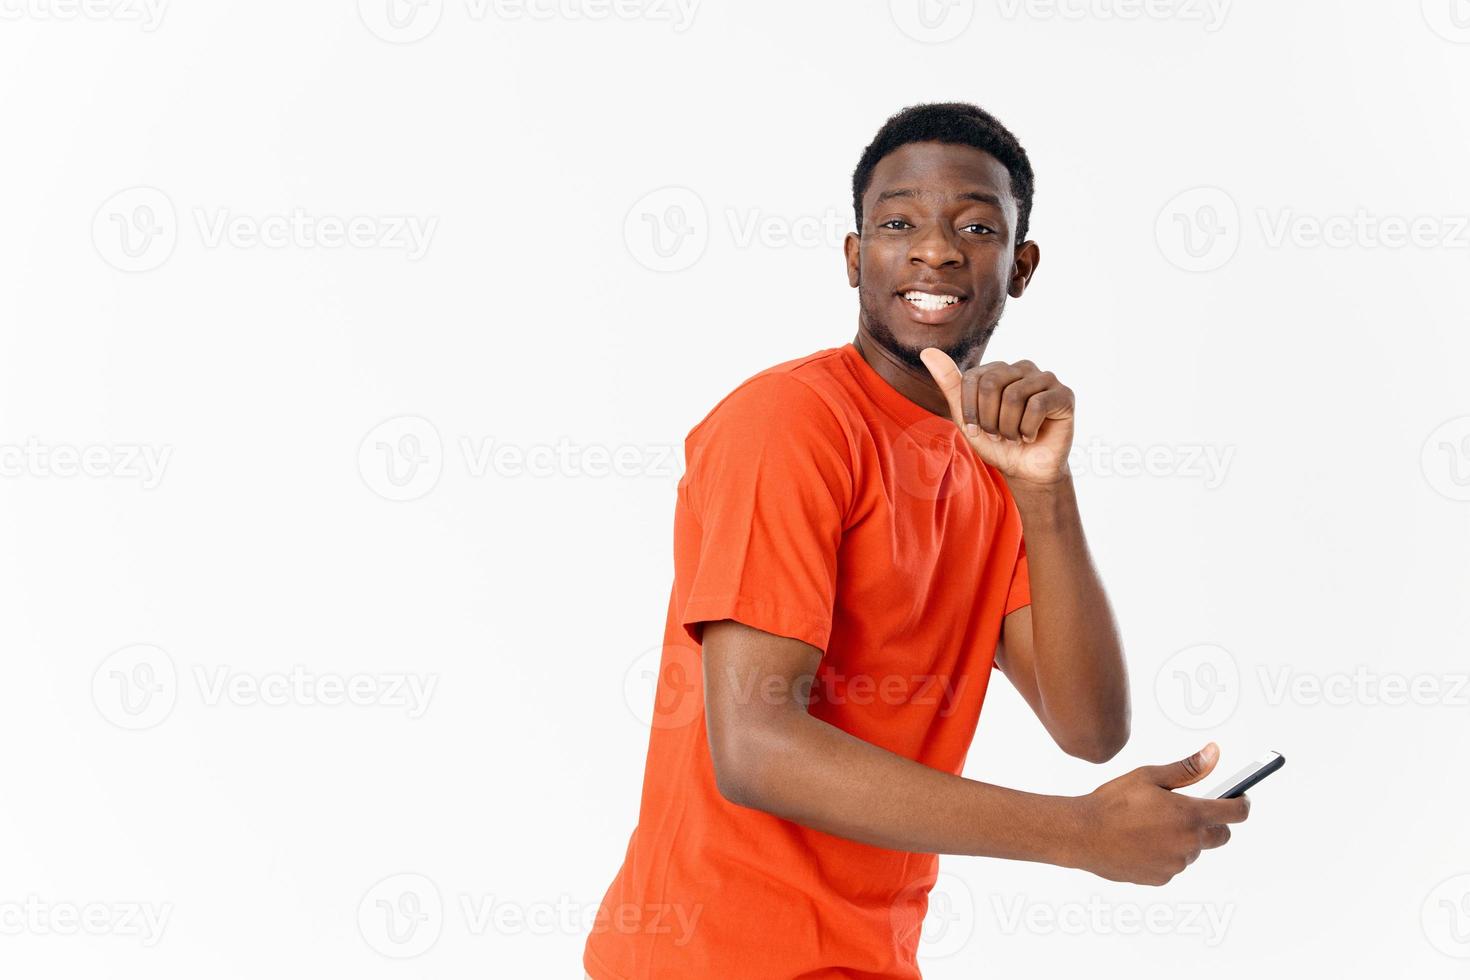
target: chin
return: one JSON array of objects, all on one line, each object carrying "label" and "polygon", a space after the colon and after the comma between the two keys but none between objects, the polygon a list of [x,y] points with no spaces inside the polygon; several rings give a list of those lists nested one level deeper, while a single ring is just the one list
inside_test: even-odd
[{"label": "chin", "polygon": [[984,341],[975,336],[981,332],[973,325],[949,324],[938,326],[910,323],[898,326],[892,338],[911,362],[917,366],[923,366],[918,356],[921,351],[930,347],[939,348],[958,362],[979,343]]},{"label": "chin", "polygon": [[862,309],[868,332],[874,339],[891,353],[916,370],[927,374],[927,368],[919,357],[920,352],[929,347],[939,348],[959,364],[978,347],[983,347],[994,330],[994,324],[982,326],[983,318],[971,315],[962,322],[935,324],[925,324],[903,316],[874,315],[874,310],[864,302]]}]

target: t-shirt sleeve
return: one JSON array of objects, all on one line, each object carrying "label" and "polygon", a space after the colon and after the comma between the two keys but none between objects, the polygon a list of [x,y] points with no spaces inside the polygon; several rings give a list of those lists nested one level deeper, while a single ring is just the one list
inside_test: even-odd
[{"label": "t-shirt sleeve", "polygon": [[686,469],[678,490],[699,528],[698,556],[680,616],[687,633],[698,644],[704,622],[730,618],[769,633],[799,639],[825,652],[831,631],[836,592],[838,549],[854,492],[850,449],[844,428],[820,394],[799,379],[779,374],[752,378],[721,402],[686,439]]},{"label": "t-shirt sleeve", "polygon": [[1016,610],[1029,605],[1031,601],[1029,582],[1029,568],[1026,553],[1025,543],[1023,538],[1020,545],[1020,550],[1017,562],[1013,572],[1003,615],[1008,615]]}]

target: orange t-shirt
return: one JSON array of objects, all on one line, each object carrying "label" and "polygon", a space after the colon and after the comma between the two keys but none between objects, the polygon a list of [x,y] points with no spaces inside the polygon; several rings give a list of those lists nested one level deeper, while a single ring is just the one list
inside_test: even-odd
[{"label": "orange t-shirt", "polygon": [[621,868],[604,898],[584,951],[584,968],[596,980],[694,980],[698,978],[919,978],[915,954],[938,856],[882,849],[831,835],[723,799],[716,785],[706,734],[700,661],[702,623],[727,618],[822,649],[809,713],[873,744],[948,773],[960,774],[982,709],[1003,616],[1031,602],[1020,518],[1002,476],[978,459],[956,426],[899,395],[849,343],[766,369],[740,384],[688,434],[674,520],[675,575],[664,635],[639,816]]}]

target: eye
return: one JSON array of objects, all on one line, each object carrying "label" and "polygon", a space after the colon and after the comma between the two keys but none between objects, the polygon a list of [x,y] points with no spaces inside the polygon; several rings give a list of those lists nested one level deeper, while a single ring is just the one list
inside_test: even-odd
[{"label": "eye", "polygon": [[894,231],[900,229],[892,227],[897,226],[913,227],[901,218],[893,218],[878,225],[879,228],[893,228]]},{"label": "eye", "polygon": [[962,230],[977,229],[976,234],[996,234],[995,230],[988,227],[980,223],[971,223],[963,226]]}]

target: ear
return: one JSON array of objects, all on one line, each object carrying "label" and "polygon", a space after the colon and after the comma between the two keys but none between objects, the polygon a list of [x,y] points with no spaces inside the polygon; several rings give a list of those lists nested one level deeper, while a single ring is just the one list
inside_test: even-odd
[{"label": "ear", "polygon": [[1008,295],[1013,298],[1020,298],[1026,289],[1040,262],[1040,248],[1034,241],[1026,241],[1016,249],[1011,276],[1008,286]]},{"label": "ear", "polygon": [[861,240],[857,232],[849,232],[844,239],[844,249],[849,285],[854,288],[860,286],[860,252]]}]

